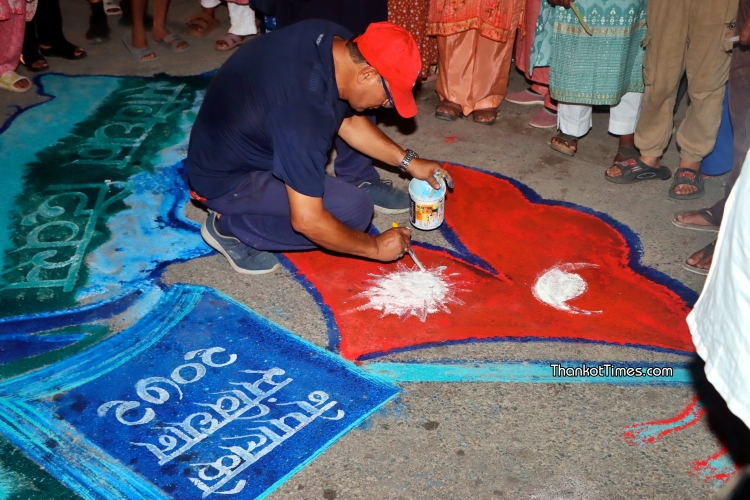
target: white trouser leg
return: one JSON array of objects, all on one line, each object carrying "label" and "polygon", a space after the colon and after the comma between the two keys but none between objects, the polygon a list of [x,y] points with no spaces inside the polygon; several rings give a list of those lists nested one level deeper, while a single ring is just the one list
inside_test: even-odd
[{"label": "white trouser leg", "polygon": [[219,6],[221,2],[219,1],[221,0],[201,0],[201,6],[204,8],[215,8]]},{"label": "white trouser leg", "polygon": [[242,5],[230,2],[227,3],[230,17],[231,26],[228,32],[235,35],[242,36],[253,35],[257,34],[257,28],[255,22],[255,14],[249,5]]},{"label": "white trouser leg", "polygon": [[623,95],[619,104],[610,108],[609,132],[616,136],[634,134],[639,115],[643,93],[630,92]]},{"label": "white trouser leg", "polygon": [[570,104],[559,102],[557,112],[558,128],[562,133],[576,137],[581,137],[587,133],[592,127],[592,107],[587,105]]}]

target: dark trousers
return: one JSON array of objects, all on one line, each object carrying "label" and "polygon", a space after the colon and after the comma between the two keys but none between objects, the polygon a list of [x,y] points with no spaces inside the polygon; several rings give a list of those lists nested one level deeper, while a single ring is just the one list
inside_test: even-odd
[{"label": "dark trousers", "polygon": [[[275,177],[268,171],[250,172],[238,187],[226,195],[205,201],[205,205],[222,215],[218,222],[218,229],[222,233],[234,236],[244,243],[259,250],[272,251],[307,250],[317,248],[313,242],[294,230],[291,223],[290,208],[285,183]],[[368,195],[356,186],[338,178],[326,175],[323,205],[334,217],[355,230],[364,231],[368,228],[373,215],[374,206]]]},{"label": "dark trousers", "polygon": [[[733,141],[733,167],[725,186],[725,197],[710,208],[711,213],[718,222],[723,216],[725,203],[732,189],[740,174],[745,157],[750,149],[750,47],[737,44],[733,50],[729,78],[729,107],[734,136]],[[739,34],[750,14],[750,0],[740,0],[736,33]]]},{"label": "dark trousers", "polygon": [[59,4],[59,0],[39,0],[36,13],[33,19],[26,23],[26,27],[24,41],[24,53],[28,53],[35,52],[38,48],[39,44],[51,46],[58,45],[66,40],[63,31],[63,20]]}]

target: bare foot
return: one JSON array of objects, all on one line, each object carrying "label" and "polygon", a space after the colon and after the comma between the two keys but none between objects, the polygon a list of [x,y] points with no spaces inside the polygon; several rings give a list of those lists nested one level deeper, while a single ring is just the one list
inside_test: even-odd
[{"label": "bare foot", "polygon": [[26,89],[30,87],[31,83],[29,79],[24,77],[23,78],[14,83],[14,87],[20,90]]},{"label": "bare foot", "polygon": [[708,209],[704,209],[699,211],[688,211],[681,214],[676,217],[678,221],[686,224],[702,226],[711,226],[720,225],[714,220],[707,220],[705,216],[700,214],[706,212],[713,217]]},{"label": "bare foot", "polygon": [[707,270],[710,269],[712,261],[715,245],[715,241],[702,249],[696,252],[689,257],[686,262],[690,265],[698,268]]},{"label": "bare foot", "polygon": [[[677,194],[684,195],[693,193],[697,191],[698,187],[691,184],[677,184],[674,188],[674,193]],[[701,175],[699,171],[700,167],[700,162],[691,162],[684,160],[680,160],[679,168],[687,168],[693,170],[695,173],[695,175]]]},{"label": "bare foot", "polygon": [[[641,156],[639,160],[646,164],[650,167],[655,168],[660,168],[660,159],[657,157],[647,157]],[[619,166],[613,165],[607,170],[606,174],[611,177],[618,177],[622,175],[622,172]]]}]

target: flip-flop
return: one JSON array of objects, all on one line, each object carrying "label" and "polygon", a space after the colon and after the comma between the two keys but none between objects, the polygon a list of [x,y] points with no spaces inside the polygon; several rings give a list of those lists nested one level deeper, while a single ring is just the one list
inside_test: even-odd
[{"label": "flip-flop", "polygon": [[221,25],[220,21],[215,18],[207,18],[201,13],[199,13],[190,18],[186,24],[188,28],[188,35],[196,37],[204,37]]},{"label": "flip-flop", "polygon": [[[178,53],[184,52],[190,48],[190,45],[183,39],[177,35],[170,33],[157,43],[161,44],[167,47],[171,52]],[[180,49],[178,45],[184,43],[185,47]]]},{"label": "flip-flop", "polygon": [[[705,276],[709,275],[709,269],[698,268],[697,266],[689,264],[685,261],[682,265],[684,269],[693,273]],[[713,255],[715,248],[716,242],[714,241],[702,249],[703,251],[702,257],[704,258]]]},{"label": "flip-flop", "polygon": [[[672,224],[681,228],[689,229],[706,232],[719,232],[720,226],[714,218],[709,209],[702,209],[700,210],[692,210],[675,212],[671,220]],[[710,224],[707,225],[691,224],[679,221],[679,217],[689,214],[695,214],[699,216],[704,220]]]},{"label": "flip-flop", "polygon": [[[670,198],[681,200],[690,200],[703,197],[705,193],[705,187],[702,173],[688,168],[681,167],[676,170],[673,181],[668,193]],[[698,187],[696,191],[688,194],[678,194],[674,192],[674,188],[678,185],[690,185]]]},{"label": "flip-flop", "polygon": [[[564,144],[559,144],[554,142],[554,140],[550,140],[550,145],[551,149],[571,157],[575,155],[577,151],[578,138],[561,132],[552,138],[557,139]],[[571,147],[575,147],[576,149],[571,149]]]},{"label": "flip-flop", "polygon": [[[487,125],[491,125],[495,123],[497,118],[498,113],[497,108],[485,108],[483,109],[477,109],[472,112],[473,120],[476,123]],[[490,119],[482,121],[477,118],[487,117]]]},{"label": "flip-flop", "polygon": [[0,89],[3,89],[18,93],[24,93],[30,90],[34,86],[30,84],[28,87],[22,89],[15,87],[15,83],[22,80],[31,81],[26,77],[19,75],[13,70],[10,70],[0,75]]},{"label": "flip-flop", "polygon": [[104,12],[109,16],[114,16],[121,15],[123,11],[122,10],[121,6],[116,3],[115,4],[115,0],[103,0],[104,6]]},{"label": "flip-flop", "polygon": [[450,101],[444,100],[437,107],[435,113],[435,117],[439,119],[450,121],[454,121],[459,118],[463,116],[463,110],[462,106],[456,103]]},{"label": "flip-flop", "polygon": [[652,167],[641,161],[639,157],[629,158],[621,162],[618,162],[613,165],[619,167],[621,171],[621,176],[610,176],[605,172],[605,179],[616,184],[631,184],[654,179],[665,180],[671,178],[671,172],[669,168],[665,166],[661,166],[657,168]]},{"label": "flip-flop", "polygon": [[[132,45],[132,32],[128,32],[123,35],[122,40],[129,52],[131,56],[135,61],[140,62],[147,62],[152,61],[158,59],[158,55],[157,55],[147,46],[143,48],[137,48]],[[144,59],[144,57],[151,54],[155,55],[153,57]]]},{"label": "flip-flop", "polygon": [[[249,36],[241,36],[229,33],[227,33],[216,40],[215,45],[215,49],[219,51],[226,51],[231,50],[243,44],[248,40]],[[224,46],[218,45],[222,40],[226,45]]]}]

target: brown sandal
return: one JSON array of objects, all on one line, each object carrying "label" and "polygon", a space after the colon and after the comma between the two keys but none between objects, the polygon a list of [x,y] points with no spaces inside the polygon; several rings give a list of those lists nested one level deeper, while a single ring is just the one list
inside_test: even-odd
[{"label": "brown sandal", "polygon": [[556,151],[572,157],[576,154],[578,139],[570,135],[561,132],[552,138],[550,145],[551,148]]},{"label": "brown sandal", "polygon": [[491,125],[495,123],[498,113],[497,108],[487,108],[483,109],[473,110],[473,122],[487,125]]},{"label": "brown sandal", "polygon": [[187,32],[190,36],[199,37],[204,37],[221,25],[220,21],[215,18],[209,18],[200,13],[192,16],[186,24],[188,28]]},{"label": "brown sandal", "polygon": [[436,107],[435,117],[441,119],[450,121],[454,121],[458,118],[463,116],[463,110],[462,106],[456,103],[450,101],[444,100]]}]

